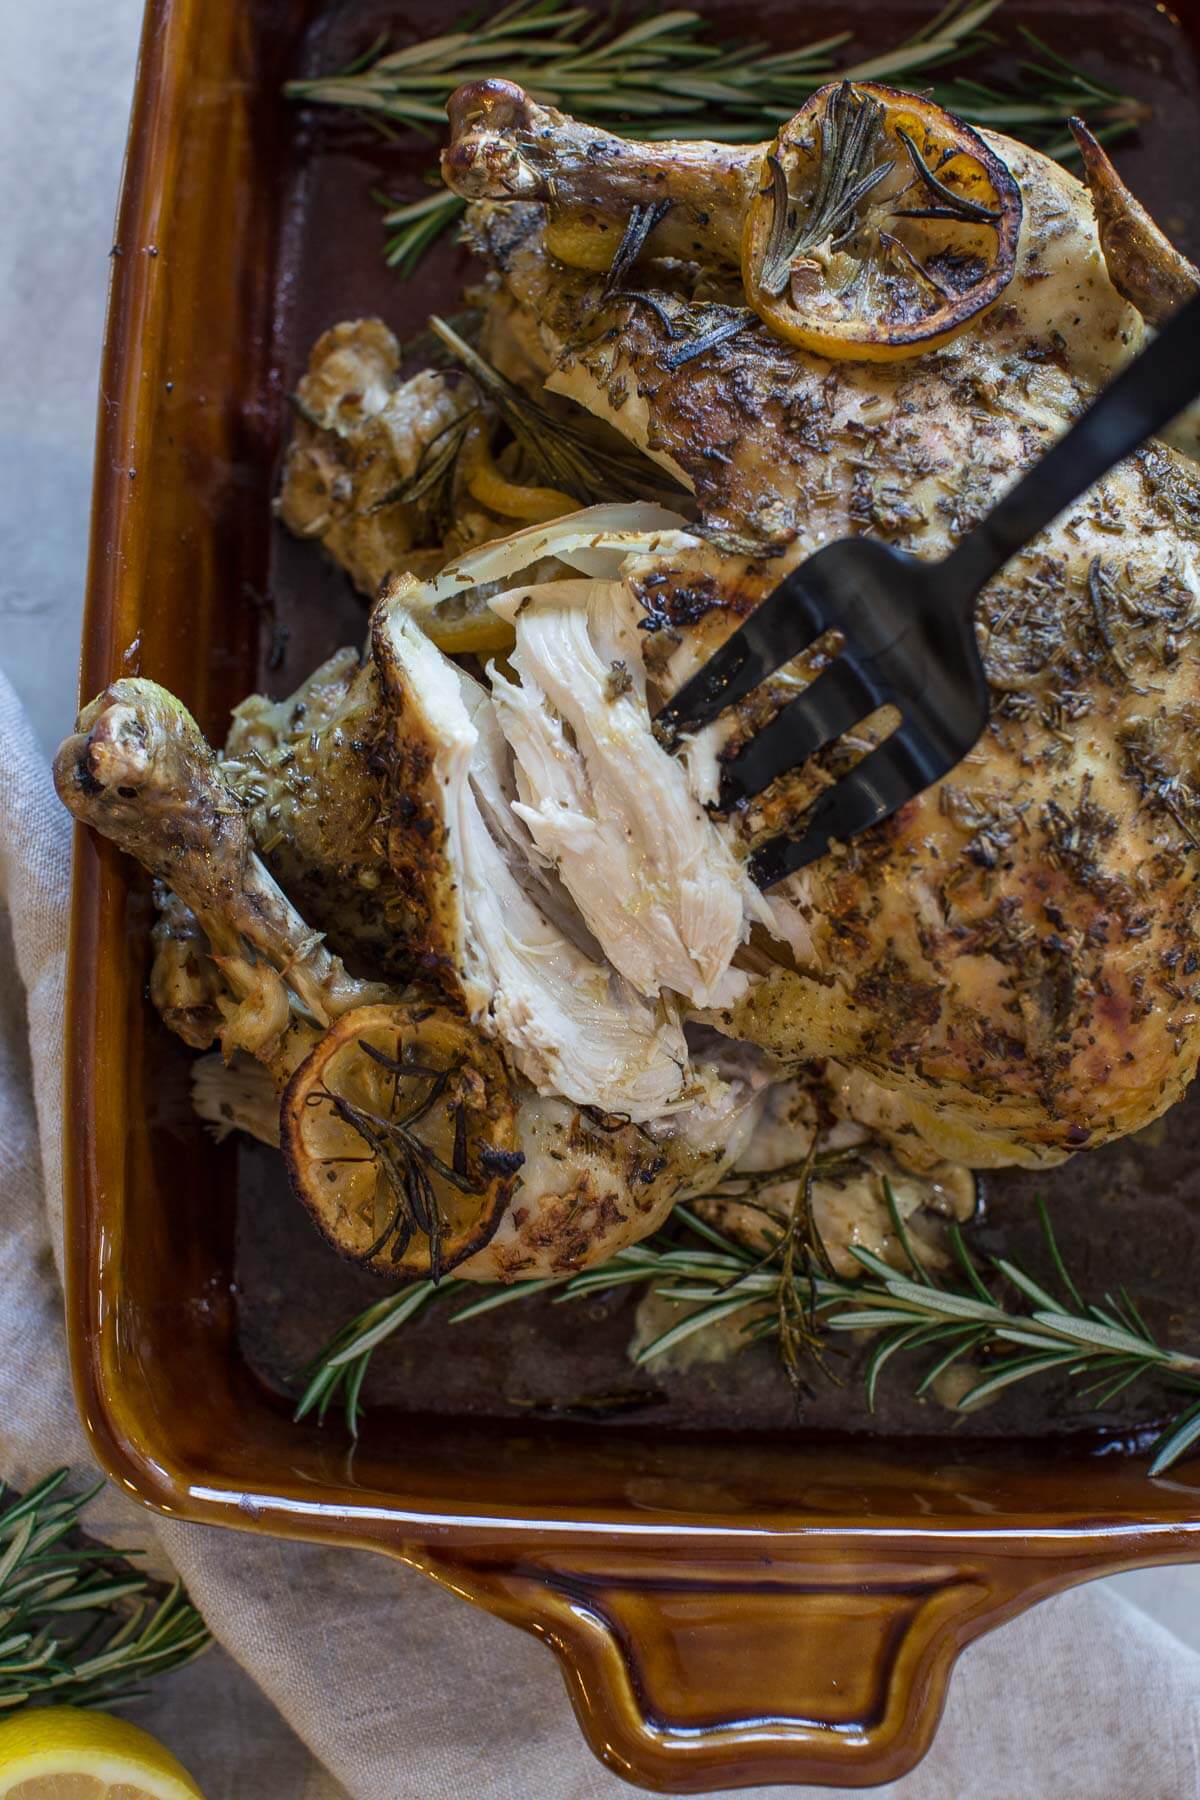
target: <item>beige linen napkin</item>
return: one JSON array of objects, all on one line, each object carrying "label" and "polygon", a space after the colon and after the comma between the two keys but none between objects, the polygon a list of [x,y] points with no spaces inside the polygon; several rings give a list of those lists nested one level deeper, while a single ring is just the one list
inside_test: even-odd
[{"label": "beige linen napkin", "polygon": [[[629,1788],[594,1761],[581,1741],[551,1655],[535,1641],[466,1605],[404,1567],[368,1555],[278,1542],[160,1519],[109,1487],[88,1515],[91,1529],[115,1544],[144,1547],[153,1566],[178,1569],[223,1647],[171,1678],[130,1712],[173,1746],[215,1800],[454,1800],[466,1793],[497,1800],[615,1800]],[[0,1475],[22,1486],[65,1461],[87,1480],[92,1467],[68,1388],[57,1267],[61,1248],[60,1129],[65,916],[70,834],[45,765],[11,688],[0,675],[0,1340]],[[1017,1795],[1070,1800],[1193,1800],[1200,1795],[1200,1652],[1148,1617],[1110,1582],[1049,1602],[970,1649],[961,1661],[936,1746],[917,1772],[884,1792],[912,1800],[1008,1800]],[[1200,1575],[1184,1568],[1170,1574],[1185,1636],[1200,1613]],[[777,1788],[758,1792],[782,1796],[825,1791]]]}]

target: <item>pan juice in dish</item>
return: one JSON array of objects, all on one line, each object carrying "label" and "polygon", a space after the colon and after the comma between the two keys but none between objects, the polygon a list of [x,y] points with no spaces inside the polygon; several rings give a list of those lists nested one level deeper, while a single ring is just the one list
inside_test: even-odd
[{"label": "pan juice in dish", "polygon": [[[345,570],[372,610],[286,697],[245,699],[220,751],[152,679],[126,676],[86,706],[55,768],[63,802],[149,869],[160,897],[150,995],[167,1025],[194,1048],[197,1110],[272,1147],[246,1153],[258,1201],[240,1220],[247,1283],[273,1272],[277,1301],[258,1317],[263,1372],[290,1380],[319,1342],[289,1335],[288,1292],[310,1286],[331,1330],[387,1284],[522,1297],[452,1329],[435,1306],[393,1339],[379,1390],[466,1412],[552,1411],[751,1426],[866,1422],[819,1324],[831,1315],[861,1359],[853,1292],[899,1276],[921,1288],[966,1281],[960,1246],[1047,1268],[1035,1194],[1106,1284],[1135,1286],[1150,1320],[1118,1301],[1111,1330],[1173,1343],[1198,1283],[1200,1244],[1172,1123],[1200,1052],[1194,871],[1200,484],[1188,422],[1130,459],[1013,563],[979,602],[992,724],[967,762],[891,821],[765,896],[746,877],[746,857],[763,836],[797,825],[820,787],[888,731],[887,717],[862,720],[788,786],[729,816],[714,807],[722,758],[837,656],[819,643],[732,716],[683,746],[659,741],[652,713],[793,565],[828,538],[859,531],[940,556],[1200,280],[1126,192],[1094,140],[1083,137],[1090,190],[1043,155],[874,81],[827,85],[765,144],[639,142],[581,124],[496,79],[455,95],[442,173],[469,205],[466,304],[414,348],[372,316],[329,323],[299,380],[278,505],[284,527]],[[963,1429],[957,1403],[996,1374],[991,1336],[962,1329],[920,1395],[887,1388],[889,1430]],[[1150,1391],[1110,1413],[1039,1389],[971,1415],[973,1431],[1150,1424],[1170,1410]],[[1123,1244],[1130,1195],[1173,1192],[1173,1238]],[[662,1281],[638,1278],[638,1255],[661,1257]],[[278,1143],[295,1200],[280,1206]]]}]

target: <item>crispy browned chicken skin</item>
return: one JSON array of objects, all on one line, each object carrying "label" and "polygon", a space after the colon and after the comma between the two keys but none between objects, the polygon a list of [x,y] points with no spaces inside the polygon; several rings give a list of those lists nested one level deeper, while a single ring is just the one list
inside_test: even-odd
[{"label": "crispy browned chicken skin", "polygon": [[[793,953],[720,1018],[724,1028],[786,1057],[834,1057],[868,1099],[878,1088],[923,1139],[974,1164],[1045,1161],[1137,1128],[1179,1099],[1200,1053],[1197,910],[1200,557],[1200,479],[1186,457],[1156,441],[1125,463],[1008,567],[980,599],[979,632],[994,700],[988,733],[964,763],[895,818],[785,886],[776,907]],[[1146,334],[1106,268],[1086,190],[1060,167],[1013,141],[989,135],[1020,184],[1025,215],[1016,270],[1002,302],[943,348],[893,364],[828,362],[781,341],[749,315],[736,335],[702,346],[740,305],[727,265],[755,154],[721,147],[624,144],[515,95],[472,89],[451,109],[459,128],[444,164],[449,181],[476,200],[468,230],[507,296],[535,320],[555,367],[548,384],[599,412],[682,474],[696,495],[711,544],[634,577],[660,692],[671,692],[796,561],[833,536],[871,533],[927,556],[941,555],[1060,433]],[[604,294],[604,278],[561,263],[546,250],[547,205],[616,216],[652,188],[673,202],[671,234],[650,238],[630,293]],[[730,823],[746,843],[796,810],[795,792]],[[681,220],[691,231],[690,263],[678,259]]]}]

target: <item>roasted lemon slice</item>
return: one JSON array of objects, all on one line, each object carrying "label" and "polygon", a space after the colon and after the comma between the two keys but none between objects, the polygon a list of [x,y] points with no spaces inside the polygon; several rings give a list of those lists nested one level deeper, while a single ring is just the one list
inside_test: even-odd
[{"label": "roasted lemon slice", "polygon": [[484,597],[474,591],[452,596],[430,611],[421,622],[427,634],[442,652],[451,657],[470,654],[482,657],[505,652],[513,648],[515,637],[513,627],[490,610]]},{"label": "roasted lemon slice", "polygon": [[391,1276],[438,1278],[487,1242],[498,1224],[523,1158],[516,1148],[516,1113],[501,1056],[460,1018],[443,1008],[383,1004],[353,1009],[337,1021],[291,1078],[281,1101],[281,1142],[293,1186],[325,1234],[345,1254]]},{"label": "roasted lemon slice", "polygon": [[742,242],[742,272],[748,303],[775,333],[817,354],[840,359],[883,360],[905,357],[942,345],[997,300],[1013,274],[1022,209],[1018,186],[1004,164],[975,131],[932,103],[876,83],[846,82],[821,88],[780,132],[764,163],[762,181],[747,213]]}]

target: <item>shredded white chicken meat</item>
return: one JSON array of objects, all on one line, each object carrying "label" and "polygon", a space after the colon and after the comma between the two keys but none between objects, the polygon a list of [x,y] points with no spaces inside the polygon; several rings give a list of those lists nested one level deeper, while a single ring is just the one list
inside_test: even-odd
[{"label": "shredded white chicken meat", "polygon": [[535,843],[554,868],[613,965],[645,996],[672,990],[697,1006],[729,1005],[745,991],[748,978],[729,966],[749,927],[749,908],[760,911],[757,895],[717,827],[689,790],[686,769],[660,746],[652,732],[632,596],[624,583],[573,580],[515,589],[491,601],[493,610],[514,622],[518,643],[509,660],[520,681],[512,681],[494,667],[489,671],[501,726],[514,753],[519,800],[515,808]]},{"label": "shredded white chicken meat", "polygon": [[387,608],[377,622],[376,643],[385,636],[392,666],[413,703],[421,707],[433,758],[434,778],[442,790],[447,862],[456,875],[462,988],[471,1016],[503,1041],[520,1070],[537,1089],[639,1120],[660,1117],[687,1101],[687,1050],[677,1013],[670,1004],[646,1002],[604,963],[595,961],[564,936],[513,873],[509,860],[486,822],[472,775],[473,760],[482,754],[481,787],[494,794],[500,777],[463,700],[460,674],[398,604]]}]

